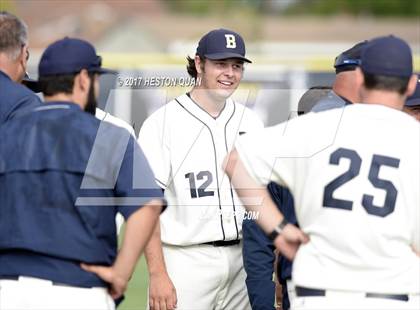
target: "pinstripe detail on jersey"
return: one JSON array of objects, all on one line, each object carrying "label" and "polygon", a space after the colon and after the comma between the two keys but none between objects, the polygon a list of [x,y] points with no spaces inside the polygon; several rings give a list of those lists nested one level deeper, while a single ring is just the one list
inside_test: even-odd
[{"label": "pinstripe detail on jersey", "polygon": [[[230,180],[229,179],[230,192],[231,194],[232,204],[234,212],[234,217],[236,232],[236,239],[239,239],[239,231],[237,223],[236,213],[236,209],[232,187]],[[229,153],[227,141],[226,131],[227,127],[228,124],[233,117],[235,113],[236,109],[236,105],[235,102],[232,101],[233,105],[233,111],[231,115],[225,124],[224,129],[224,134],[226,150],[227,154]]]},{"label": "pinstripe detail on jersey", "polygon": [[221,227],[223,235],[223,240],[225,240],[225,234],[223,224],[223,218],[221,205],[220,194],[219,184],[217,160],[217,155],[213,136],[212,132],[208,125],[193,114],[185,107],[179,102],[177,98],[175,100],[184,110],[201,123],[207,128],[210,134],[212,141],[213,148],[214,152],[215,162],[215,169],[217,186],[218,200],[219,204],[220,216]]}]

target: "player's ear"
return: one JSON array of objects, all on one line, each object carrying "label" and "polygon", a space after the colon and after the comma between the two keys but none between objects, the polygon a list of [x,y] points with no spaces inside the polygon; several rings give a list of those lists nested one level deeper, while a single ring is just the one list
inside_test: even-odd
[{"label": "player's ear", "polygon": [[74,79],[73,90],[73,94],[76,94],[87,93],[89,89],[89,83],[90,83],[88,75],[86,70],[84,69],[77,74],[76,75]]},{"label": "player's ear", "polygon": [[413,74],[410,78],[410,79],[408,83],[407,89],[405,94],[407,97],[412,95],[415,91],[417,85],[417,81],[419,78],[420,77],[415,74]]},{"label": "player's ear", "polygon": [[199,55],[196,55],[194,59],[195,65],[195,67],[197,71],[197,73],[201,74],[203,70],[202,71],[202,67],[204,64]]},{"label": "player's ear", "polygon": [[29,57],[29,52],[28,47],[27,45],[23,45],[21,49],[21,51],[19,55],[18,60],[20,62],[26,67],[27,62]]},{"label": "player's ear", "polygon": [[360,88],[364,83],[364,77],[363,73],[359,67],[358,66],[355,70],[355,81],[356,87]]},{"label": "player's ear", "polygon": [[79,74],[80,89],[84,92],[88,92],[89,91],[90,83],[91,82],[87,71],[86,69],[82,69]]},{"label": "player's ear", "polygon": [[19,72],[18,81],[20,82],[23,78],[24,77],[27,70],[27,64],[29,57],[29,52],[28,47],[26,44],[22,46],[19,54],[15,60],[14,58],[14,62],[17,64],[20,64],[22,70],[18,70],[22,72]]}]

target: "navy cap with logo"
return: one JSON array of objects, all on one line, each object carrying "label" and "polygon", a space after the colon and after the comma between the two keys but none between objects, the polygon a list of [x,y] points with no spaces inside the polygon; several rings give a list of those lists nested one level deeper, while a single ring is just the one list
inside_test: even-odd
[{"label": "navy cap with logo", "polygon": [[208,33],[201,38],[198,44],[196,54],[201,57],[206,58],[212,60],[219,60],[223,59],[234,58],[242,60],[246,62],[251,63],[251,61],[245,57],[246,50],[245,49],[245,44],[243,38],[237,33],[233,31],[225,29],[216,29],[218,30],[213,30]]},{"label": "navy cap with logo", "polygon": [[362,55],[361,70],[365,73],[374,75],[378,75],[409,78],[413,72],[413,63],[411,50],[408,44],[403,40],[397,37],[390,35],[392,36],[379,37],[370,41],[362,51]]},{"label": "navy cap with logo", "polygon": [[357,69],[355,68],[359,66],[360,66],[361,60],[361,54],[362,50],[366,45],[369,41],[363,41],[358,43],[349,49],[343,52],[335,58],[334,68],[335,68],[337,74],[344,71],[349,71]]},{"label": "navy cap with logo", "polygon": [[97,55],[94,47],[89,42],[79,39],[66,37],[66,38],[57,41],[48,46],[42,55],[38,68],[38,72],[39,76],[58,75],[77,73],[85,68],[88,72],[92,72],[100,74],[111,73],[116,73],[116,71],[102,68],[102,61],[101,57]]},{"label": "navy cap with logo", "polygon": [[406,99],[405,106],[410,107],[416,106],[420,106],[420,75],[418,75],[419,80],[417,82],[416,88],[414,93],[409,97]]}]

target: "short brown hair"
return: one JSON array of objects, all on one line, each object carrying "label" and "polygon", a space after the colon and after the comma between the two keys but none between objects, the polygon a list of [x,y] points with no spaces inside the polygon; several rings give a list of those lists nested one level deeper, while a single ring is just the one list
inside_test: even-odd
[{"label": "short brown hair", "polygon": [[366,89],[373,90],[373,89],[391,91],[396,92],[402,95],[406,92],[410,78],[410,77],[387,76],[383,75],[378,75],[363,73],[364,77],[364,84]]},{"label": "short brown hair", "polygon": [[[58,75],[40,76],[38,83],[40,88],[42,92],[45,96],[51,96],[62,93],[67,94],[73,94],[73,89],[75,77],[81,72],[77,72],[77,73]],[[88,75],[91,80],[93,84],[95,73],[89,72]]]}]

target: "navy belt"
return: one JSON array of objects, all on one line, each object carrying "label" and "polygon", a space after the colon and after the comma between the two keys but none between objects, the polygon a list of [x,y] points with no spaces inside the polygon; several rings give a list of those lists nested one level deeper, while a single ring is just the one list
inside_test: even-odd
[{"label": "navy belt", "polygon": [[[297,286],[295,288],[297,298],[298,297],[319,297],[326,296],[326,290],[322,289],[314,289],[305,287]],[[406,294],[393,294],[371,293],[366,293],[365,297],[368,298],[374,298],[389,299],[403,301],[408,301],[409,299],[408,295]]]},{"label": "navy belt", "polygon": [[215,246],[216,247],[230,246],[239,244],[240,242],[240,240],[236,239],[238,240],[222,241],[224,240],[210,242],[202,243],[202,244]]}]

